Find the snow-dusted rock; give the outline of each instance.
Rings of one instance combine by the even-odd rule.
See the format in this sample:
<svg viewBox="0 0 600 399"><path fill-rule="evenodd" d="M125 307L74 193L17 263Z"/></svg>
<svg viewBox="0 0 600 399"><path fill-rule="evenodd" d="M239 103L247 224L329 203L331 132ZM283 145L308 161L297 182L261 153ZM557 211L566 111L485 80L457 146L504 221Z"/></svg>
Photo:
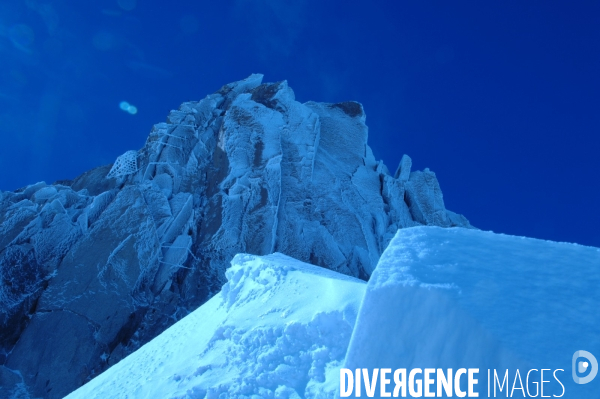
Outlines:
<svg viewBox="0 0 600 399"><path fill-rule="evenodd" d="M143 149L124 153L117 165L98 167L73 180L47 185L41 182L17 191L0 193L0 383L5 391L14 388L14 375L35 397L59 397L97 375L209 299L222 288L226 266L236 253L266 254L280 252L306 262L366 280L396 229L424 224L444 226L470 226L466 219L445 210L438 183L433 172L410 172L410 158L404 157L396 177L390 175L385 165L376 161L368 145L364 111L360 103L298 103L286 82L262 84L262 75L253 75L243 81L232 83L198 102L188 102L169 114L167 122L154 125Z"/></svg>

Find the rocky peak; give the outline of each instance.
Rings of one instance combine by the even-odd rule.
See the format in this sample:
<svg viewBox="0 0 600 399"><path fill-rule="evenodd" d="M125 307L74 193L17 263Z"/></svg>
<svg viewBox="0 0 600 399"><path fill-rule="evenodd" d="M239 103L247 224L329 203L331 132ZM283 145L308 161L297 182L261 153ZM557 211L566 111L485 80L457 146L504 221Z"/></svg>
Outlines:
<svg viewBox="0 0 600 399"><path fill-rule="evenodd" d="M36 397L62 397L124 357L209 299L224 284L224 272L235 253L263 255L275 252L366 280L397 229L420 225L471 226L465 218L446 210L435 174L428 170L411 172L411 159L405 155L393 176L367 145L368 130L362 105L354 101L335 104L310 102L299 104L287 82L262 83L262 75L256 74L227 86L197 102L188 102L169 114L166 122L154 125L142 150L125 152L112 165L96 168L73 180L48 185L41 182L16 191L0 194L0 398L21 389Z"/></svg>

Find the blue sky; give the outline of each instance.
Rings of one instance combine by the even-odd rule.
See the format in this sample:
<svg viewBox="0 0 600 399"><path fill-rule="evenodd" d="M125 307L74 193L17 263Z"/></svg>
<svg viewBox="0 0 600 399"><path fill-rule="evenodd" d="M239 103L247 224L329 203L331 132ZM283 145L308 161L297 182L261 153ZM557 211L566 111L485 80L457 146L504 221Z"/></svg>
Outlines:
<svg viewBox="0 0 600 399"><path fill-rule="evenodd" d="M465 214L474 225L485 230L600 246L600 76L600 2L516 1L493 2L313 1L243 0L216 2L167 2L131 0L85 2L9 0L0 5L0 190L13 189L38 181L71 178L95 166L110 163L126 150L141 148L152 125L162 120L183 101L200 99L226 83L262 72L266 81L288 80L299 101L358 101L364 104L373 152L394 171L403 153L410 155L416 168L430 167L438 175L448 209ZM137 106L138 114L130 115L119 108L121 100Z"/></svg>

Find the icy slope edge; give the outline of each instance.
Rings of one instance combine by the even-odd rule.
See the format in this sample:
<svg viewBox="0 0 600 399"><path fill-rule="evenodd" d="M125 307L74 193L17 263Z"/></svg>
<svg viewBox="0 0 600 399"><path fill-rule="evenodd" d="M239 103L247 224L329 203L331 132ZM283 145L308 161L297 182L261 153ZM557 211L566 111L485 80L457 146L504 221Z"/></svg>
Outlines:
<svg viewBox="0 0 600 399"><path fill-rule="evenodd" d="M339 382L339 368L343 360L365 286L364 282L297 261L281 254L267 256L237 255L226 273L228 280L220 293L147 344L90 382L71 394L68 398L87 398L159 397L164 398L191 397L216 397L222 394L230 398L249 398L254 394L264 398L281 397L334 398Z"/></svg>

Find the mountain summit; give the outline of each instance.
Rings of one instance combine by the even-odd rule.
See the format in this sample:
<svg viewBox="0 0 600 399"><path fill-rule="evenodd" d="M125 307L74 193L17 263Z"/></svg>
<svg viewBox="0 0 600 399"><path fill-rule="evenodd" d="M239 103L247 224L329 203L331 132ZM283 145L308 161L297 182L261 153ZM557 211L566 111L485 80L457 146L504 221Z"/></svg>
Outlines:
<svg viewBox="0 0 600 399"><path fill-rule="evenodd" d="M375 159L368 144L364 109L358 102L299 104L287 82L264 83L258 74L228 85L198 102L186 102L165 121L154 126L142 150L126 152L112 164L94 169L72 180L51 184L37 183L11 193L0 191L0 398L20 391L36 397L60 398L127 356L212 297L225 282L224 271L236 253L263 255L279 252L302 261L367 280L397 229L422 225L471 227L464 217L446 210L434 172L411 170L411 159L405 155L393 175L382 162Z"/></svg>

